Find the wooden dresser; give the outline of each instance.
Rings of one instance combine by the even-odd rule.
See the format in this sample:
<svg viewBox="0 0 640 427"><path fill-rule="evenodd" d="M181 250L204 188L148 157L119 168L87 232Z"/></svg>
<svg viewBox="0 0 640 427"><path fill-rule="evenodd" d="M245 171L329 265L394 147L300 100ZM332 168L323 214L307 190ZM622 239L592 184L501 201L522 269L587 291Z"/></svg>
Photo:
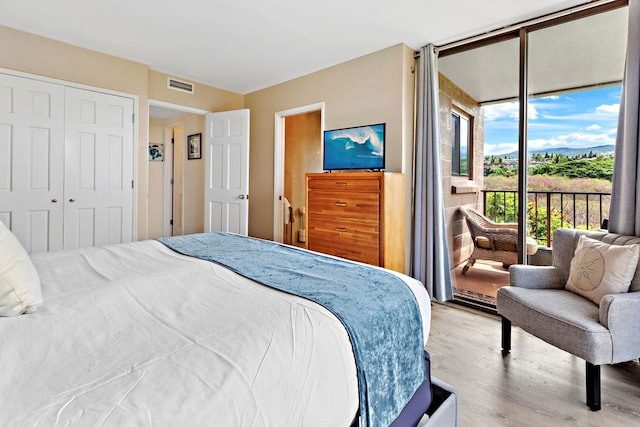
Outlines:
<svg viewBox="0 0 640 427"><path fill-rule="evenodd" d="M306 175L307 245L308 249L403 272L405 268L405 218L404 175L400 173L374 172L353 172L351 173L315 173Z"/></svg>

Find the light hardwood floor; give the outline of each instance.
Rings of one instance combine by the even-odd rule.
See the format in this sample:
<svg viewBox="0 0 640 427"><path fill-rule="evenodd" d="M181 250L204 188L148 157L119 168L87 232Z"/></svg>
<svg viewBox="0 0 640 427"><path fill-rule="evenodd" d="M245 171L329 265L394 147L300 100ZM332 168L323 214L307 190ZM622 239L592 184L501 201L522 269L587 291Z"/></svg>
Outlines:
<svg viewBox="0 0 640 427"><path fill-rule="evenodd" d="M592 426L596 427L621 426L640 426L640 365L636 362L623 365L602 367L602 411L591 412L585 404L585 362L526 333L514 325L512 329L512 352L503 356L500 343L500 317L448 304L433 303L432 308L432 325L427 347L432 361L431 375L455 387L458 391L460 427L493 426Z"/></svg>

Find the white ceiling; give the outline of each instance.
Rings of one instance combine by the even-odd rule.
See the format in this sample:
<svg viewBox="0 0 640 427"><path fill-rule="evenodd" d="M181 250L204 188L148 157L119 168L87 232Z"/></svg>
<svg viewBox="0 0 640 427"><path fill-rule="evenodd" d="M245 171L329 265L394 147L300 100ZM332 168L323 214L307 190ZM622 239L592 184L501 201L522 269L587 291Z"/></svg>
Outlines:
<svg viewBox="0 0 640 427"><path fill-rule="evenodd" d="M243 94L262 89L402 42L415 49L430 43L438 45L485 32L587 2L583 0L538 0L534 1L494 0L452 0L444 1L422 0L327 0L320 2L293 0L99 0L0 0L0 24L105 53L146 64L153 69L178 77Z"/></svg>

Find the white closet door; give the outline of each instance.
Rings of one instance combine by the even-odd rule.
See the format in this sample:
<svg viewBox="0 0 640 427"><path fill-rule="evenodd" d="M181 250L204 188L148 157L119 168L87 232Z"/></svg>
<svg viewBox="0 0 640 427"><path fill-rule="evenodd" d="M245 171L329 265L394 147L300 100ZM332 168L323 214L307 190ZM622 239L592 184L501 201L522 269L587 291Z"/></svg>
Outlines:
<svg viewBox="0 0 640 427"><path fill-rule="evenodd" d="M0 74L0 218L14 233L29 253L61 249L63 245L62 237L63 227L63 174L64 118L64 86L4 74Z"/></svg>
<svg viewBox="0 0 640 427"><path fill-rule="evenodd" d="M65 145L64 248L68 249L118 243L131 242L133 237L133 169L134 163L133 122L133 99L73 88L66 88L66 96Z"/></svg>

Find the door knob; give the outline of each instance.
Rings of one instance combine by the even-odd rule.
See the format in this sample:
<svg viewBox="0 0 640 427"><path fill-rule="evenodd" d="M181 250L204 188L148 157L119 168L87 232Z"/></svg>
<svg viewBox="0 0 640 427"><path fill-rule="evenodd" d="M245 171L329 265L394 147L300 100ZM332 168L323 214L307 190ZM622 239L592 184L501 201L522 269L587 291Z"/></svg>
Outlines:
<svg viewBox="0 0 640 427"><path fill-rule="evenodd" d="M244 199L248 199L248 195L241 194L237 197L242 200Z"/></svg>
<svg viewBox="0 0 640 427"><path fill-rule="evenodd" d="M54 198L54 199L51 200L52 203L57 203L58 201L58 200Z"/></svg>
<svg viewBox="0 0 640 427"><path fill-rule="evenodd" d="M68 201L72 203L76 201L75 200L74 198L70 198L72 199L68 199L70 200Z"/></svg>

